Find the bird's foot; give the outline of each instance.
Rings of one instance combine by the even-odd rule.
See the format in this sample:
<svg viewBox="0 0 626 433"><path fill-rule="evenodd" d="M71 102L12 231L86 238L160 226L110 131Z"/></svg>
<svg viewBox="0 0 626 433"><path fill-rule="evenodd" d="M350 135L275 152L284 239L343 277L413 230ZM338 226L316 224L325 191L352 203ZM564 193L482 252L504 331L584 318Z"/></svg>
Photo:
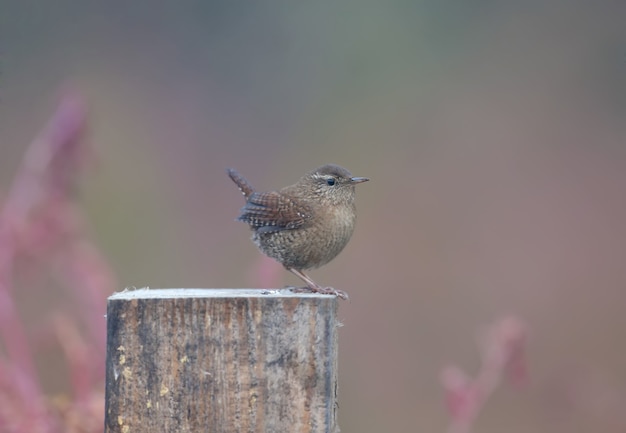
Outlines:
<svg viewBox="0 0 626 433"><path fill-rule="evenodd" d="M345 300L349 300L348 294L344 291L335 289L332 287L324 287L318 286L312 287L308 286L306 287L295 287L291 290L296 293L317 293L322 294L333 295L337 297Z"/></svg>

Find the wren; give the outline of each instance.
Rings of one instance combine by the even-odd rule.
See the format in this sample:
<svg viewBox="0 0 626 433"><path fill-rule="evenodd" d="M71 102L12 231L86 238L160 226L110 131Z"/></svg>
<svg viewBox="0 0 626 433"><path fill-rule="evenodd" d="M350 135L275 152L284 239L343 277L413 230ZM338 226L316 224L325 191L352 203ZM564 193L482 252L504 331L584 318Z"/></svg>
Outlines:
<svg viewBox="0 0 626 433"><path fill-rule="evenodd" d="M334 295L344 299L349 299L345 292L329 287L321 287L303 271L320 267L335 258L343 249L351 238L356 223L355 186L370 179L362 177L353 177L349 171L337 165L327 164L305 175L296 183L276 191L264 192L256 192L245 178L233 169L228 169L228 174L244 195L246 202L237 219L249 225L253 231L252 239L262 253L278 261L288 270L306 282L307 287L297 290Z"/></svg>

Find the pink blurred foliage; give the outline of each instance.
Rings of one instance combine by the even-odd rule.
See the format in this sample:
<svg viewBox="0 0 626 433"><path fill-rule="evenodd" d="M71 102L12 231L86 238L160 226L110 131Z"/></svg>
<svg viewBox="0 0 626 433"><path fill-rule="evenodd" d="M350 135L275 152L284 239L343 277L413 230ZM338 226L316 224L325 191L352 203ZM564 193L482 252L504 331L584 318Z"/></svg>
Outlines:
<svg viewBox="0 0 626 433"><path fill-rule="evenodd" d="M93 155L86 139L87 109L80 97L74 92L67 92L48 124L28 148L0 211L0 343L4 350L0 354L0 431L20 433L52 432L86 432L101 431L103 423L103 405L102 384L104 376L106 325L104 317L106 294L116 287L114 273L98 249L89 239L85 217L75 200L78 175L91 165ZM29 264L37 275L43 275L71 291L77 304L72 307L80 318L56 310L43 318L39 328L46 331L30 333L15 301L16 290L29 290L29 284L17 284L17 266L23 263ZM35 364L36 353L51 345L58 345L65 356L71 384L71 395L52 398L44 393ZM37 297L36 291L29 296Z"/></svg>
<svg viewBox="0 0 626 433"><path fill-rule="evenodd" d="M275 260L263 255L260 255L248 272L248 279L251 283L253 287L276 288L280 285L281 278L281 274L284 270L284 267Z"/></svg>
<svg viewBox="0 0 626 433"><path fill-rule="evenodd" d="M514 386L520 386L526 383L528 379L525 354L528 332L526 324L520 319L514 316L508 316L496 322L487 328L479 337L479 345L481 356L481 365L477 374L473 379L457 366L448 366L442 370L441 379L444 388L447 407L451 418L451 422L448 429L448 433L469 433L476 419L489 397L493 394L504 378L508 379Z"/></svg>

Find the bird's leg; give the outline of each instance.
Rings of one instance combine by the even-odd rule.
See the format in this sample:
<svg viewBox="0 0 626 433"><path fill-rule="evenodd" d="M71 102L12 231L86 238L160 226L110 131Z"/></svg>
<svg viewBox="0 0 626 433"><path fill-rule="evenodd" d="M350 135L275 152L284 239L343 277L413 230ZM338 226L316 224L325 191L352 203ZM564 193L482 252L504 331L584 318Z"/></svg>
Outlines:
<svg viewBox="0 0 626 433"><path fill-rule="evenodd" d="M300 278L307 283L308 288L298 288L293 291L298 292L309 291L315 293L334 295L342 299L347 300L349 299L348 295L346 292L329 287L321 287L316 283L307 275L303 272L297 269L293 268L286 268L291 272Z"/></svg>

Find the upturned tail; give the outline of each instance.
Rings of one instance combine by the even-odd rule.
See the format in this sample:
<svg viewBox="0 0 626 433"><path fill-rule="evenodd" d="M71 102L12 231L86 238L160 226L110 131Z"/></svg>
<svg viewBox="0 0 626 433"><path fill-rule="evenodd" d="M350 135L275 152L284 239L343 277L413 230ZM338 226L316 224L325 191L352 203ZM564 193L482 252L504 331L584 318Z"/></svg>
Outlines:
<svg viewBox="0 0 626 433"><path fill-rule="evenodd" d="M235 170L233 169L226 169L229 176L238 187L243 194L246 200L255 192L253 188L246 179Z"/></svg>

